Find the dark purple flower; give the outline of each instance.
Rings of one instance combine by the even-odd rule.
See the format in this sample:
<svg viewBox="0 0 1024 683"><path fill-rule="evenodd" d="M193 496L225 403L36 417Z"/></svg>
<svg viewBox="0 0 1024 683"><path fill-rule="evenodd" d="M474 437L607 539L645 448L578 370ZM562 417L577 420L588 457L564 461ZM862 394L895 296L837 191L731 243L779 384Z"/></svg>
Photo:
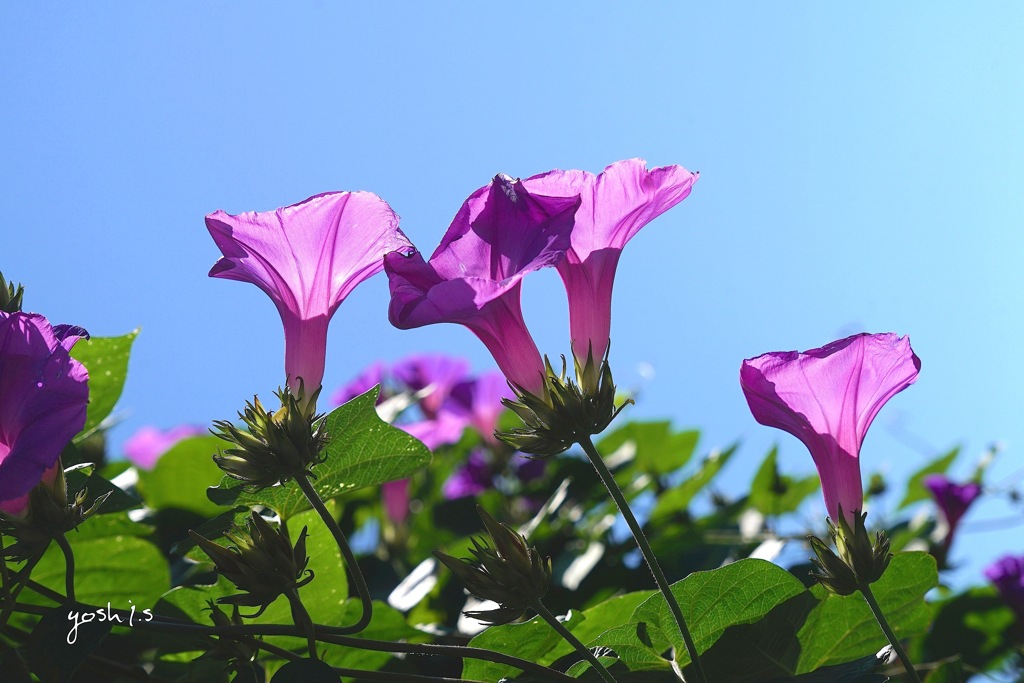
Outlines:
<svg viewBox="0 0 1024 683"><path fill-rule="evenodd" d="M409 492L409 478L382 483L381 496L385 513L390 520L396 524L403 524L408 517L410 497Z"/></svg>
<svg viewBox="0 0 1024 683"><path fill-rule="evenodd" d="M951 537L960 520L970 506L981 495L981 486L973 481L965 484L957 484L951 481L943 474L933 474L923 479L923 484L931 492L949 527L949 533Z"/></svg>
<svg viewBox="0 0 1024 683"><path fill-rule="evenodd" d="M449 500L478 495L493 487L494 468L488 459L486 453L480 449L474 449L467 458L466 462L455 471L444 484L442 490L443 495Z"/></svg>
<svg viewBox="0 0 1024 683"><path fill-rule="evenodd" d="M984 570L985 577L994 584L1004 601L1017 615L1019 620L1024 621L1024 556L1014 556L1008 555L999 559Z"/></svg>
<svg viewBox="0 0 1024 683"><path fill-rule="evenodd" d="M331 395L330 402L332 406L339 406L375 387L383 383L387 373L387 367L382 361L373 363L354 379ZM382 403L387 397L383 387L378 395L377 404Z"/></svg>
<svg viewBox="0 0 1024 683"><path fill-rule="evenodd" d="M212 267L209 276L250 282L258 286L273 300L283 321L285 336L285 368L290 388L297 393L301 378L308 396L320 388L324 372L328 323L340 304L356 286L383 269L383 254L411 249L411 245L398 227L398 217L383 199L369 192L336 192L317 195L297 204L268 212L231 215L219 210L206 216L206 226L223 255Z"/></svg>
<svg viewBox="0 0 1024 683"><path fill-rule="evenodd" d="M392 366L392 373L396 379L413 392L419 392L429 389L419 400L419 405L425 417L432 419L436 418L442 409L443 405L448 399L453 387L464 379L469 369L468 363L460 358L439 354L422 354L408 357Z"/></svg>
<svg viewBox="0 0 1024 683"><path fill-rule="evenodd" d="M125 457L136 466L142 469L148 470L153 468L160 457L183 439L204 434L207 430L205 428L193 425L180 425L166 430L162 430L154 426L143 426L124 442L123 449Z"/></svg>
<svg viewBox="0 0 1024 683"><path fill-rule="evenodd" d="M645 225L686 198L698 176L679 166L667 166L648 170L644 160L632 159L611 164L599 175L577 170L565 171L555 170L525 179L522 184L531 192L540 195L563 197L580 197L582 202L576 216L571 238L571 247L557 267L567 291L573 352L582 365L587 359L588 349L592 346L593 357L598 361L604 357L610 334L611 297L615 272L620 255L626 243Z"/></svg>
<svg viewBox="0 0 1024 683"><path fill-rule="evenodd" d="M838 523L840 506L851 527L855 522L855 513L861 510L863 497L859 459L862 442L873 419L885 403L916 380L921 362L913 352L908 338L890 334L858 334L806 352L773 352L742 361L740 383L752 413L759 423L787 431L802 441L809 450L819 473L828 514Z"/></svg>
<svg viewBox="0 0 1024 683"><path fill-rule="evenodd" d="M69 352L75 342L88 335L80 328L63 325L52 326L42 315L0 312L0 509L11 514L21 514L25 508L29 491L47 476L54 476L61 451L85 425L88 397L88 373L83 365L70 357Z"/></svg>
<svg viewBox="0 0 1024 683"><path fill-rule="evenodd" d="M391 291L389 318L396 327L409 329L439 322L461 323L470 329L487 347L507 379L534 394L544 393L544 367L538 350L524 322L520 304L521 278L542 267L556 266L569 246L574 214L580 203L579 197L559 198L532 195L521 182L501 175L472 194L462 207L428 262L418 252L408 257L399 252L384 257Z"/></svg>

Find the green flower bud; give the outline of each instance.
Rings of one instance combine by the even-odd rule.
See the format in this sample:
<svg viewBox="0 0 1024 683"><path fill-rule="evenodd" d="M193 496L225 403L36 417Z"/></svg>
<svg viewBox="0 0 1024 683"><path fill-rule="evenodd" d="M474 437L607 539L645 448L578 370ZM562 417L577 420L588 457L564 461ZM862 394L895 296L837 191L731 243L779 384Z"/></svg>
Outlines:
<svg viewBox="0 0 1024 683"><path fill-rule="evenodd" d="M328 439L322 414L316 414L316 401L319 389L307 401L301 385L298 394L292 394L287 387L275 393L281 401L281 409L268 413L256 396L239 415L247 429L241 429L226 421L215 421L216 435L234 446L215 455L214 460L226 475L244 482L248 490L256 490L282 483L301 475L314 476L311 468L325 459L322 453Z"/></svg>
<svg viewBox="0 0 1024 683"><path fill-rule="evenodd" d="M470 550L474 560L456 558L435 550L434 555L451 570L462 585L474 596L500 604L498 609L478 612L464 612L467 616L492 624L508 623L522 616L528 608L545 595L550 585L551 575L550 558L542 559L536 548L528 546L524 537L507 525L499 523L478 505L478 511L490 537L493 547L484 539L472 539L474 547Z"/></svg>
<svg viewBox="0 0 1024 683"><path fill-rule="evenodd" d="M15 543L5 549L4 555L12 560L21 561L42 553L53 539L75 529L98 510L111 494L111 491L99 497L87 508L85 504L88 497L88 489L82 489L76 493L73 501L69 503L66 480L62 466L58 460L52 480L43 479L29 494L29 502L24 512L18 516L0 512L0 532L16 539Z"/></svg>
<svg viewBox="0 0 1024 683"><path fill-rule="evenodd" d="M892 559L889 539L883 531L877 531L873 543L867 531L865 523L867 513L855 512L855 525L851 528L840 506L838 527L829 520L829 531L838 553L833 553L821 540L812 536L808 537L817 558L811 559L817 571L812 571L811 576L831 591L841 595L848 595L863 587L875 582L881 577Z"/></svg>
<svg viewBox="0 0 1024 683"><path fill-rule="evenodd" d="M616 408L615 401L616 390L607 357L598 366L590 352L583 366L574 356L575 380L567 377L566 361L563 355L561 372L557 374L545 357L546 374L544 396L536 396L512 384L517 400L503 399L503 403L522 419L524 427L496 432L496 437L523 453L540 457L548 457L564 452L582 437L601 433L627 404L632 403L631 398Z"/></svg>
<svg viewBox="0 0 1024 683"><path fill-rule="evenodd" d="M292 546L283 528L274 529L258 512L252 511L245 530L235 527L235 533L226 535L235 547L222 547L190 529L189 534L215 564L218 572L244 593L218 599L218 603L260 607L253 617L262 613L277 597L307 584L313 577L313 571L306 569L308 559L305 548L307 529L303 528L296 543Z"/></svg>
<svg viewBox="0 0 1024 683"><path fill-rule="evenodd" d="M24 289L23 285L18 284L16 288L13 282L7 283L0 272L0 311L8 313L15 313L22 310Z"/></svg>

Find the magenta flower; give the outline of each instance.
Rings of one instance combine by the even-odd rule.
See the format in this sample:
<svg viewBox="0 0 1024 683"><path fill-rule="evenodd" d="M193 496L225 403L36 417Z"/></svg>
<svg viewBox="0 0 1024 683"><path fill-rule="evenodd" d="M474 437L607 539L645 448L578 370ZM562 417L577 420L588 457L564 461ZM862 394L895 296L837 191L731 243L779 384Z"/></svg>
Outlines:
<svg viewBox="0 0 1024 683"><path fill-rule="evenodd" d="M581 200L576 196L569 198L534 196L518 180L498 175L491 183L473 193L466 201L428 262L417 252L408 257L397 252L384 258L392 295L389 316L393 325L404 330L444 321L466 325L487 347L507 379L532 394L544 393L544 368L538 349L525 325L520 306L521 279L532 271L559 263L569 246L574 214Z"/></svg>
<svg viewBox="0 0 1024 683"><path fill-rule="evenodd" d="M800 439L809 449L820 476L828 515L838 523L840 506L850 525L854 525L854 513L861 510L863 497L859 459L861 445L871 422L885 403L916 380L921 363L911 348L909 338L888 334L858 334L806 352L774 352L743 361L740 373L740 383L754 418L761 424L785 430Z"/></svg>
<svg viewBox="0 0 1024 683"><path fill-rule="evenodd" d="M984 570L985 577L994 584L1004 601L1016 614L1019 620L1024 622L1024 556L1012 556L1008 555L1001 558Z"/></svg>
<svg viewBox="0 0 1024 683"><path fill-rule="evenodd" d="M211 267L210 276L249 282L258 286L273 300L283 321L285 337L285 368L290 388L297 393L301 379L308 395L320 387L324 371L328 323L340 304L356 286L383 268L383 254L408 249L412 246L398 227L398 217L382 199L369 192L338 192L317 195L294 205L263 213L248 212L234 216L219 210L206 216L207 227L224 256Z"/></svg>
<svg viewBox="0 0 1024 683"><path fill-rule="evenodd" d="M123 443L124 456L137 467L148 471L154 467L161 456L172 448L180 441L186 438L202 435L208 431L204 427L192 425L180 425L166 430L162 430L154 426L147 425L140 428Z"/></svg>
<svg viewBox="0 0 1024 683"><path fill-rule="evenodd" d="M469 425L473 426L487 443L493 445L497 443L494 433L497 428L499 418L504 409L501 399L513 399L513 393L500 373L485 373L474 379L461 382L452 388L450 399L445 406L448 411L464 416Z"/></svg>
<svg viewBox="0 0 1024 683"><path fill-rule="evenodd" d="M354 379L331 394L330 403L334 406L339 406L375 387L384 383L387 372L387 367L382 361L373 363ZM377 401L378 405L387 399L387 394L382 385Z"/></svg>
<svg viewBox="0 0 1024 683"><path fill-rule="evenodd" d="M576 216L571 238L571 247L557 268L567 290L573 353L583 363L591 346L595 360L603 359L610 335L611 298L615 272L620 255L627 242L645 225L686 198L699 175L678 166L668 166L648 170L644 160L632 159L611 164L599 175L577 170L565 171L555 170L526 179L522 184L534 194L562 197L580 196L582 203Z"/></svg>
<svg viewBox="0 0 1024 683"><path fill-rule="evenodd" d="M419 406L426 418L431 419L436 418L451 393L453 387L465 378L469 368L468 363L460 358L439 354L424 354L411 356L395 364L392 368L393 376L413 392L420 392L429 387L430 391L419 400Z"/></svg>
<svg viewBox="0 0 1024 683"><path fill-rule="evenodd" d="M52 481L61 451L84 426L88 400L88 375L84 366L68 355L74 343L88 335L80 328L63 325L52 326L42 315L0 312L0 510L17 515L24 511L30 490L46 477Z"/></svg>

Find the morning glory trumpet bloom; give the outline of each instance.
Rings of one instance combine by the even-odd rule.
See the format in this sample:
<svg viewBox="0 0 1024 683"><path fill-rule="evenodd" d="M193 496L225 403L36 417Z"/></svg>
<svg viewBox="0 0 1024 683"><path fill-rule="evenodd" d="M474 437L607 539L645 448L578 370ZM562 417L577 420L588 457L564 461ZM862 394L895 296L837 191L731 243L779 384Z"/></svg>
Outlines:
<svg viewBox="0 0 1024 683"><path fill-rule="evenodd" d="M486 346L507 379L520 388L538 396L544 393L545 370L541 357L523 318L520 302L522 278L537 269L558 265L567 250L580 197L550 197L532 194L520 181L500 174L490 183L468 197L428 262L419 254L390 253L384 259L391 290L390 322L402 330L441 322L458 323L470 329Z"/></svg>
<svg viewBox="0 0 1024 683"><path fill-rule="evenodd" d="M259 287L272 299L282 319L285 338L285 369L291 391L297 394L301 383L307 396L312 396L321 385L324 372L328 324L338 307L357 285L382 270L384 253L409 251L412 246L398 226L399 218L385 201L370 192L333 192L313 196L297 204L266 212L231 215L219 210L206 216L207 228L223 255L210 270L209 276L249 282Z"/></svg>
<svg viewBox="0 0 1024 683"><path fill-rule="evenodd" d="M920 361L911 348L909 338L888 334L857 334L805 352L773 352L742 361L740 383L753 416L759 423L786 431L800 439L809 450L819 473L828 514L837 524L841 510L851 528L863 506L863 493L859 463L860 449L868 429L879 410L893 396L914 383L920 370Z"/></svg>
<svg viewBox="0 0 1024 683"><path fill-rule="evenodd" d="M566 256L557 266L568 296L572 350L581 364L587 362L589 352L595 361L600 361L605 355L610 335L611 301L614 278L620 255L627 242L645 225L686 198L699 175L677 165L648 169L643 159L631 159L610 164L600 175L578 170L554 170L528 178L521 182L533 194L561 197L580 197L581 201Z"/></svg>
<svg viewBox="0 0 1024 683"><path fill-rule="evenodd" d="M89 394L87 369L68 354L77 341L88 336L81 328L65 325L52 326L43 315L19 312L13 313L0 312L0 510L13 515L21 515L27 506L29 492L42 481L53 482L61 453L68 443L85 425Z"/></svg>

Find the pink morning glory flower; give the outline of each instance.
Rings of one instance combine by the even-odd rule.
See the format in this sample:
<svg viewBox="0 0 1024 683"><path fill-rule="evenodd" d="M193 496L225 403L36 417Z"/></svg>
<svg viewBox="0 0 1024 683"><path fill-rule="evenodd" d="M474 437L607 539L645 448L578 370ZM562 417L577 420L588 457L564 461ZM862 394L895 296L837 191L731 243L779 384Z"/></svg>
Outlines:
<svg viewBox="0 0 1024 683"><path fill-rule="evenodd" d="M536 396L544 393L544 367L537 348L524 322L520 302L521 281L528 273L560 262L569 246L574 217L580 202L579 196L565 198L534 195L520 181L501 175L472 194L464 204L428 262L418 252L408 256L395 252L384 257L391 290L389 318L397 328L408 329L441 322L464 324L484 343L507 379Z"/></svg>
<svg viewBox="0 0 1024 683"><path fill-rule="evenodd" d="M83 365L70 357L69 353L75 342L88 335L80 328L63 325L53 326L39 314L0 312L0 510L17 516L24 512L30 490L45 479L50 482L54 480L61 451L85 425L88 396L88 373Z"/></svg>
<svg viewBox="0 0 1024 683"><path fill-rule="evenodd" d="M186 438L197 436L207 433L205 428L193 425L179 425L166 430L147 425L140 428L124 442L123 449L126 459L141 469L148 470L153 469L160 457L172 448L180 441Z"/></svg>
<svg viewBox="0 0 1024 683"><path fill-rule="evenodd" d="M334 392L331 396L330 403L334 406L339 406L375 387L384 383L387 372L387 366L382 362L378 361L373 363L355 378ZM377 399L378 405L388 398L386 389L382 386Z"/></svg>
<svg viewBox="0 0 1024 683"><path fill-rule="evenodd" d="M643 159L631 159L611 164L599 175L577 170L565 171L555 170L525 179L522 184L533 194L562 197L581 196L581 206L576 214L570 248L557 268L567 291L573 354L584 363L590 347L597 362L604 357L610 334L611 301L614 276L620 255L627 242L645 225L686 198L699 175L676 165L648 170Z"/></svg>
<svg viewBox="0 0 1024 683"><path fill-rule="evenodd" d="M838 523L840 506L848 522L854 525L854 513L862 509L863 495L859 459L862 442L873 419L885 402L917 380L921 362L911 348L909 338L890 334L858 334L806 352L773 352L743 361L740 372L740 383L753 416L759 423L786 431L800 439L809 450L819 473L828 514Z"/></svg>
<svg viewBox="0 0 1024 683"><path fill-rule="evenodd" d="M398 217L383 199L369 192L336 192L317 195L297 204L268 212L231 215L219 210L206 216L207 228L223 255L211 269L209 276L250 282L258 286L273 300L283 321L285 338L285 368L290 389L297 393L301 379L308 396L320 387L324 373L328 323L340 304L356 286L383 269L383 254L411 249L411 245L398 227Z"/></svg>

